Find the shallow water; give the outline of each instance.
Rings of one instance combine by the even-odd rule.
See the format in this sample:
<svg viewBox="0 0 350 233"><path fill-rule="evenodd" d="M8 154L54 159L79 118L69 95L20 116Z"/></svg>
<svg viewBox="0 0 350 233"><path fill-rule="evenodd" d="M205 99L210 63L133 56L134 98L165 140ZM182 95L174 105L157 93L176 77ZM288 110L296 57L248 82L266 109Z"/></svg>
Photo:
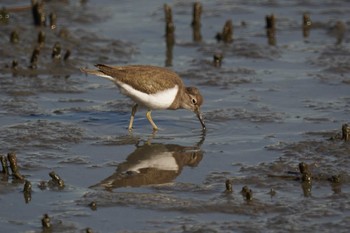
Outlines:
<svg viewBox="0 0 350 233"><path fill-rule="evenodd" d="M41 219L45 213L51 216L52 232L80 232L89 227L95 232L279 232L291 231L346 232L350 224L349 179L349 159L350 144L339 139L342 124L347 123L350 110L349 85L350 57L349 34L340 32L334 27L339 19L349 28L348 14L350 7L349 1L202 1L203 8L201 32L202 42L193 42L191 22L192 3L187 1L167 1L173 9L176 41L171 54L167 49L164 34L164 1L149 1L141 7L137 1L119 2L90 0L85 5L76 0L65 3L46 3L45 8L48 13L54 11L58 17L56 29L33 27L30 10L10 13L10 24L1 24L0 39L0 154L16 151L20 171L33 185L31 199L26 205L23 195L23 183L9 177L0 176L0 223L4 232L42 232ZM160 130L154 135L143 110L137 112L133 134L127 131L132 103L120 94L114 84L106 80L81 74L79 67L92 67L94 63L172 65L172 69L180 74L186 84L199 87L205 99L202 109L208 130L204 134L195 115L185 110L171 111L154 111L152 115ZM227 19L232 19L234 26L234 40L232 44L218 43L215 38ZM31 53L36 45L37 35L41 29L46 33L46 40L40 52L37 70L29 69ZM276 16L276 45L269 45L265 29L265 16L272 13ZM63 53L69 48L72 54L67 61L51 61L51 51L56 40L61 43ZM301 161L309 164L313 177L311 186L305 187L300 180L298 165ZM38 188L39 182L50 180L50 171L55 171L65 182L64 190L56 187ZM310 13L313 24L308 37L303 37L301 24L304 11ZM224 57L222 67L213 67L212 61L214 53L222 53ZM247 202L240 192L244 185L253 190L253 199ZM27 5L28 1L4 1L3 5L10 8ZM19 44L10 44L9 35L14 29L19 30ZM233 183L233 193L225 193L225 182L229 178ZM13 58L19 63L17 70L10 69ZM339 184L328 180L333 176L339 176ZM92 210L88 205L94 201L98 209Z"/></svg>

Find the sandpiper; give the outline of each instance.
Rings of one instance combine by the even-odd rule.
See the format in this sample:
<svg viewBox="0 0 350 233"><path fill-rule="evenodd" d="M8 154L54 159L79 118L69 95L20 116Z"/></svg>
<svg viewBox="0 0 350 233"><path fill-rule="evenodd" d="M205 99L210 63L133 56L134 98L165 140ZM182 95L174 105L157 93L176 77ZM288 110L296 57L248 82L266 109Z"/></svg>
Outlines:
<svg viewBox="0 0 350 233"><path fill-rule="evenodd" d="M180 77L174 72L166 68L146 65L111 66L110 65L96 64L97 70L81 69L82 72L99 76L106 78L114 82L119 88L121 93L132 99L135 103L132 108L130 121L128 129L132 130L134 118L136 112L139 105L145 106L148 110L146 116L152 126L154 131L158 130L158 128L151 118L151 110L164 109L174 110L183 108L193 111L197 116L204 131L206 128L200 111L200 107L203 102L203 98L196 87L185 87Z"/></svg>

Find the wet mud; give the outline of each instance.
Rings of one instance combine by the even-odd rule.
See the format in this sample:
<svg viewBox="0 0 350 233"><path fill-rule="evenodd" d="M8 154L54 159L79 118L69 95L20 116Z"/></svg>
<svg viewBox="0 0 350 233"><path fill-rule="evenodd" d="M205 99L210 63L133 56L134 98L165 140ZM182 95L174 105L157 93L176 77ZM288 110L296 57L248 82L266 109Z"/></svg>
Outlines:
<svg viewBox="0 0 350 233"><path fill-rule="evenodd" d="M349 1L201 1L196 3L185 1L151 1L141 8L137 2L118 3L113 1L14 1L4 0L0 12L0 153L1 157L0 190L0 229L7 232L297 232L347 232L350 222L349 126L350 42L348 13L350 9ZM168 67L179 73L186 85L198 87L205 98L202 108L207 130L203 132L194 114L184 110L172 111L154 111L152 116L160 128L159 132L153 133L143 110L137 112L132 133L127 130L132 102L120 94L112 82L80 73L80 68L91 67L96 63L119 65L128 64L148 64Z"/></svg>

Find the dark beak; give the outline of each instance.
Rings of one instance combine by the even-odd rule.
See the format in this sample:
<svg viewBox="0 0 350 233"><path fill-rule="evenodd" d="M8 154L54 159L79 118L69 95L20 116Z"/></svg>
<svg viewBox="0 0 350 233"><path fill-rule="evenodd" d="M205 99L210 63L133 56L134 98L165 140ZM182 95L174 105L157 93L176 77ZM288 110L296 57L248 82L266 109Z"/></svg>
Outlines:
<svg viewBox="0 0 350 233"><path fill-rule="evenodd" d="M199 108L198 106L195 110L196 111L194 111L198 118L202 126L203 130L206 130L206 126L205 126L203 118Z"/></svg>

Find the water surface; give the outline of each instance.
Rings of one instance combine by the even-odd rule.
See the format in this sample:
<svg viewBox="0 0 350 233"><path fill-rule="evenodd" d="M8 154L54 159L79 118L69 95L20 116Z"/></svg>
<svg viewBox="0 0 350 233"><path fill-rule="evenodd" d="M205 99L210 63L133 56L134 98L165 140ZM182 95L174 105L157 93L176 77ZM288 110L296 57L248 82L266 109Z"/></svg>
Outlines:
<svg viewBox="0 0 350 233"><path fill-rule="evenodd" d="M89 227L95 232L244 232L252 231L275 232L295 231L346 232L350 223L349 182L349 143L339 139L328 140L341 132L342 124L347 123L350 110L349 85L350 57L349 34L340 32L335 26L339 20L349 29L348 15L350 4L345 1L202 1L203 8L201 32L202 42L193 42L191 25L192 3L187 1L149 1L141 6L139 1L117 2L106 0L86 2L72 1L59 3L47 2L45 8L47 12L57 12L57 29L33 27L31 12L27 10L10 13L10 23L2 25L0 44L0 87L1 155L16 150L21 173L33 184L32 198L26 205L23 195L23 184L10 177L0 182L0 220L3 231L28 232L41 232L41 218L46 212L51 218L53 232L79 232ZM187 110L169 111L154 111L152 117L161 129L154 135L142 109L137 113L133 133L127 131L132 102L122 96L111 81L81 74L79 67L93 67L94 63L170 65L183 79L186 85L198 86L205 99L202 109L208 130L204 134L195 115ZM176 42L171 53L166 49L163 3L168 3L173 9ZM28 69L31 53L36 45L37 35L40 30L46 33L45 45L41 49L37 70ZM227 19L232 19L234 27L234 40L232 44L218 43L215 38ZM306 192L299 178L298 165L301 161L309 164L314 180ZM65 189L49 188L42 190L38 186L41 181L48 181L50 171L55 171L65 182ZM270 45L266 37L265 16L273 13L276 17L276 45ZM56 41L61 43L62 51L71 50L69 61L51 61L51 50ZM313 22L308 38L302 35L302 14L308 12ZM213 67L212 61L214 53L222 53L224 57L222 67ZM2 5L11 8L28 5L28 1L4 1ZM246 184L253 192L253 199L247 202L240 192ZM12 30L18 30L20 39L17 44L10 44L9 37ZM225 193L225 182L229 178L233 183L233 193ZM18 69L14 71L10 66L15 58L18 62ZM328 180L333 176L340 176L340 184ZM88 205L94 201L98 210L92 210ZM295 177L286 179L292 172Z"/></svg>

